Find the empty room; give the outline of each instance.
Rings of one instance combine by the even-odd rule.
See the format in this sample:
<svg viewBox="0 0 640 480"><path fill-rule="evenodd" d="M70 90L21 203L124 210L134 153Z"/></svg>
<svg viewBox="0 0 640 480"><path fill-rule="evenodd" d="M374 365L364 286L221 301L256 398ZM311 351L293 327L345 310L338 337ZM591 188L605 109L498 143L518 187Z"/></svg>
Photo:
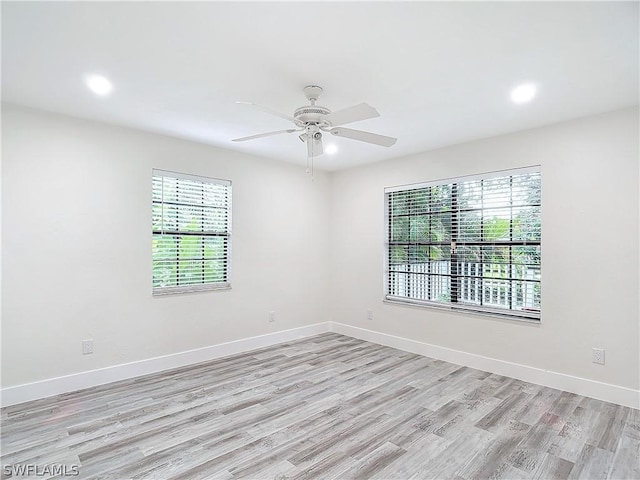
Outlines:
<svg viewBox="0 0 640 480"><path fill-rule="evenodd" d="M639 2L2 2L1 291L0 478L165 479L617 479L640 479L640 241Z"/></svg>

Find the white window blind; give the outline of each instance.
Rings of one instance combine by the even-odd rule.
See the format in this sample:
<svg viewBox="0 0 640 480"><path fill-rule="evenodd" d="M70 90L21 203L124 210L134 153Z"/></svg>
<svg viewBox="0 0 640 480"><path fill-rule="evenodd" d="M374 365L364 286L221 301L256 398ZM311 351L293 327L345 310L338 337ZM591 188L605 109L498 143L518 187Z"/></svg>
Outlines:
<svg viewBox="0 0 640 480"><path fill-rule="evenodd" d="M386 299L394 301L467 310L535 320L540 320L541 304L541 175L538 167L509 171L385 189L387 234L385 268Z"/></svg>
<svg viewBox="0 0 640 480"><path fill-rule="evenodd" d="M152 232L153 294L179 293L230 287L231 219L231 202L232 198L230 181L159 170L154 169L152 179Z"/></svg>

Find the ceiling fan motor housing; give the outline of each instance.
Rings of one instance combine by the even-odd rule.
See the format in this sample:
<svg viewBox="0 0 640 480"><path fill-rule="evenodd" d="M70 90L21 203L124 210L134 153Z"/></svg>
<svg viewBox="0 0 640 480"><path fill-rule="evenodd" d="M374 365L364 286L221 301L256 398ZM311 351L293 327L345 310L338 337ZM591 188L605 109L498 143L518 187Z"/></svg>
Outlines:
<svg viewBox="0 0 640 480"><path fill-rule="evenodd" d="M324 124L329 123L322 119L326 115L330 114L331 110L325 107L317 105L310 106L301 107L295 110L294 115L294 119L298 122L300 122L301 126L312 124Z"/></svg>

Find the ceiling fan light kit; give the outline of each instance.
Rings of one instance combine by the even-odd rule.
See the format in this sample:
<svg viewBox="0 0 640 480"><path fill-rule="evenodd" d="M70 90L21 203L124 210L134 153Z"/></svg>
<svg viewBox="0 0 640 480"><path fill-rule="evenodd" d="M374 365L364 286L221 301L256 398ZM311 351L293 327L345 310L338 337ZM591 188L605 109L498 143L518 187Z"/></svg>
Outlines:
<svg viewBox="0 0 640 480"><path fill-rule="evenodd" d="M307 171L313 174L313 158L323 154L322 140L324 131L336 136L387 147L393 146L397 139L392 137L341 127L345 124L380 116L376 109L365 103L356 105L334 112L324 106L316 105L317 100L324 90L318 85L309 85L304 88L305 95L310 104L297 108L294 112L293 117L251 102L236 102L238 103L252 106L272 115L291 121L298 128L275 131L233 139L234 142L241 142L285 133L302 132L299 136L300 140L307 144Z"/></svg>

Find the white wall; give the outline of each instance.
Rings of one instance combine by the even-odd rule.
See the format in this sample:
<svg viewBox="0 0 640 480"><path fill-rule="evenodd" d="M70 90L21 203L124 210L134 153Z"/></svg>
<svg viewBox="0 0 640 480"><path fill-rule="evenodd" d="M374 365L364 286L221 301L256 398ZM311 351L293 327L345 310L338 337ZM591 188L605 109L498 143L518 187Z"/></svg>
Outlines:
<svg viewBox="0 0 640 480"><path fill-rule="evenodd" d="M318 172L313 183L300 167L161 136L46 113L3 104L2 173L2 285L2 386L6 387L174 353L330 320L327 298L328 272L329 176ZM151 294L151 234L150 211L152 167L228 179L233 182L233 262L232 290L155 298ZM81 356L81 339L94 337L95 354ZM269 310L276 310L278 320L271 325L267 320Z"/></svg>
<svg viewBox="0 0 640 480"><path fill-rule="evenodd" d="M638 192L638 109L628 109L510 135L482 140L335 173L332 184L332 277L333 321L477 355L637 390L639 386L639 373ZM542 325L383 303L383 187L541 164L543 202L542 231ZM606 348L606 366L591 363L591 347ZM374 310L374 320L366 321L366 309Z"/></svg>
<svg viewBox="0 0 640 480"><path fill-rule="evenodd" d="M313 183L300 167L179 140L4 104L2 114L2 388L175 353L329 320L450 349L635 390L639 389L638 176L638 109L630 109L466 144L330 174L318 173ZM539 325L383 303L383 188L389 186L537 164L543 165L543 322ZM152 167L233 180L233 290L157 298L151 297L150 208ZM606 366L591 364L591 347L606 348ZM95 354L81 356L81 340L90 336L95 339ZM269 310L278 311L277 323L267 323ZM366 321L366 309L374 310L374 320Z"/></svg>

